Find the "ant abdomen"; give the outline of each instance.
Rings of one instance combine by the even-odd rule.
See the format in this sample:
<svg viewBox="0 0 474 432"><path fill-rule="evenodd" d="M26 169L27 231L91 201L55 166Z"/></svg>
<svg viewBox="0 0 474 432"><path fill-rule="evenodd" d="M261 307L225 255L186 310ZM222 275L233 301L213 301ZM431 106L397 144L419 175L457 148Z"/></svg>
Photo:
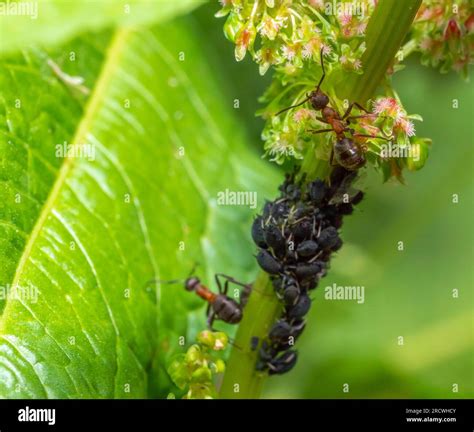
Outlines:
<svg viewBox="0 0 474 432"><path fill-rule="evenodd" d="M238 303L234 300L228 297L224 296L217 296L213 303L213 308L218 318L227 323L232 324L236 324L240 322L242 318L242 311Z"/></svg>
<svg viewBox="0 0 474 432"><path fill-rule="evenodd" d="M365 157L364 152L361 147L352 140L346 137L336 141L336 143L334 146L334 156L338 164L346 169L350 171L354 171L360 168L365 165L366 161Z"/></svg>

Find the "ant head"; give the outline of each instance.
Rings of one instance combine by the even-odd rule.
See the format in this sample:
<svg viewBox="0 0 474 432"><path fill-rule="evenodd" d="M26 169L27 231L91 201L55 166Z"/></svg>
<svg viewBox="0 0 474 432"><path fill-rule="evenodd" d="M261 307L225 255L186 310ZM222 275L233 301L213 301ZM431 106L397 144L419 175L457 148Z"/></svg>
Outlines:
<svg viewBox="0 0 474 432"><path fill-rule="evenodd" d="M193 276L186 279L185 284L185 289L189 291L192 291L196 289L196 288L200 283L200 282L199 278Z"/></svg>
<svg viewBox="0 0 474 432"><path fill-rule="evenodd" d="M318 89L312 92L311 93L309 98L312 106L315 110L321 110L325 108L329 103L329 97L323 92L318 88Z"/></svg>

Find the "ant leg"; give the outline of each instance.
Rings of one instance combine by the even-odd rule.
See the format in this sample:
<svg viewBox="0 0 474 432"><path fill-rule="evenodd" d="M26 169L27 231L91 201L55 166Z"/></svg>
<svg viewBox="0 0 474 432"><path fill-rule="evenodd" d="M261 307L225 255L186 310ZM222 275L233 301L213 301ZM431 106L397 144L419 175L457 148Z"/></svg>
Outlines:
<svg viewBox="0 0 474 432"><path fill-rule="evenodd" d="M392 140L393 139L381 136L375 136L366 134L362 134L356 133L352 135L355 137L364 137L368 138L381 139L391 142Z"/></svg>
<svg viewBox="0 0 474 432"><path fill-rule="evenodd" d="M247 303L249 298L252 291L252 285L250 284L246 285L245 284L241 293L240 301L240 305L242 309L246 306Z"/></svg>
<svg viewBox="0 0 474 432"><path fill-rule="evenodd" d="M389 116L384 116L371 113L368 113L370 114L351 116L347 117L345 120L350 123L352 120L364 118L377 118L393 119L393 117Z"/></svg>
<svg viewBox="0 0 474 432"><path fill-rule="evenodd" d="M220 273L215 275L217 281L218 277L220 277L226 279L226 281L224 287L223 294L226 295L228 290L228 286L229 282L237 285L243 287L240 298L240 304L242 309L246 304L251 293L252 289L252 284L246 284L238 281L231 277Z"/></svg>
<svg viewBox="0 0 474 432"><path fill-rule="evenodd" d="M368 110L358 103L356 102L352 102L348 107L345 112L343 116L342 115L342 120L347 120L351 118L359 118L363 116L349 116L352 111L353 107L356 106L360 110L364 112L368 115L371 114Z"/></svg>
<svg viewBox="0 0 474 432"><path fill-rule="evenodd" d="M331 149L330 160L330 164L331 166L335 166L334 162L333 164L334 158L334 148Z"/></svg>
<svg viewBox="0 0 474 432"><path fill-rule="evenodd" d="M217 331L213 328L213 324L216 317L216 315L214 311L210 311L210 312L208 315L207 324L209 329L214 332Z"/></svg>
<svg viewBox="0 0 474 432"><path fill-rule="evenodd" d="M348 107L344 113L341 119L344 120L346 120L351 112L354 106L354 103L350 103Z"/></svg>
<svg viewBox="0 0 474 432"><path fill-rule="evenodd" d="M229 282L227 279L224 284L224 287L221 293L222 295L227 296L229 286Z"/></svg>
<svg viewBox="0 0 474 432"><path fill-rule="evenodd" d="M240 302L242 308L244 307L248 300L253 289L253 284L251 283L246 284L239 281L238 281L232 277L229 276L221 273L219 273L215 275L216 279L219 277L225 278L229 283L233 283L239 286L243 287L243 289L241 293ZM256 291L258 292L263 296L268 296L268 294L263 293L260 291ZM227 282L226 285L227 287Z"/></svg>
<svg viewBox="0 0 474 432"><path fill-rule="evenodd" d="M354 105L360 110L366 113L366 114L370 114L370 111L369 111L364 107L360 104L356 102L353 102L353 106Z"/></svg>
<svg viewBox="0 0 474 432"><path fill-rule="evenodd" d="M249 286L249 284L246 284L242 282L238 281L232 277L221 273L218 273L215 275L216 281L218 277L221 277L225 279L229 282L231 282L235 284L240 286L245 287Z"/></svg>
<svg viewBox="0 0 474 432"><path fill-rule="evenodd" d="M225 282L224 287L222 287L222 284L219 278L220 275L221 277L221 274L215 274L215 280L218 288L219 294L224 295L226 296L228 291L228 281Z"/></svg>
<svg viewBox="0 0 474 432"><path fill-rule="evenodd" d="M324 133L328 132L332 132L334 130L332 129L325 129L317 130L309 129L308 132L310 132L314 134Z"/></svg>

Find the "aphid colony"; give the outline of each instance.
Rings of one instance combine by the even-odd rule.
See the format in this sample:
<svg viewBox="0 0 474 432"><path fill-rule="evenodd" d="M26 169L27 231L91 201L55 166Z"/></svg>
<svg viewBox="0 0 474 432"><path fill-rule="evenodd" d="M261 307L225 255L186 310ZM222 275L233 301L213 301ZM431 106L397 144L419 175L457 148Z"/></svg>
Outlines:
<svg viewBox="0 0 474 432"><path fill-rule="evenodd" d="M252 338L251 345L252 350L259 349L259 358L256 368L261 371L268 371L269 375L286 373L296 364L297 352L293 349L294 343L305 328L305 316L311 307L310 291L316 288L320 279L326 275L332 253L340 249L342 243L337 230L342 226L343 216L351 214L354 206L362 200L363 192L352 188L352 184L358 173L337 165L333 170L328 182L319 179L306 183L303 178L297 182L294 174L287 175L283 184L279 188L281 195L274 201L265 204L262 215L257 216L252 226L252 237L259 249L256 259L261 268L270 275L274 289L283 306L282 314L273 325L265 339ZM213 293L193 274L194 268L188 277L182 281L186 290L193 291L208 303L207 313L208 325L212 330L214 320L218 319L231 324L239 323L252 288L251 284L242 283L229 276L222 274L216 274L215 279L219 294ZM240 303L227 295L229 283L242 287ZM179 279L160 283L179 283Z"/></svg>
<svg viewBox="0 0 474 432"><path fill-rule="evenodd" d="M342 242L337 230L342 226L343 216L353 213L353 205L359 203L363 197L363 192L350 189L357 173L338 166L333 170L328 183L318 179L308 183L295 181L294 175L287 175L285 182L280 186L281 196L274 201L266 203L262 215L257 216L252 227L252 237L259 249L256 259L261 268L271 275L271 280L276 293L283 305L282 315L270 330L267 338L260 343L257 369L272 374L281 374L290 370L296 364L297 352L292 347L295 341L301 334L305 326L305 316L311 307L310 291L316 288L320 279L326 275L332 253L340 249ZM253 345L256 350L259 342L254 341Z"/></svg>

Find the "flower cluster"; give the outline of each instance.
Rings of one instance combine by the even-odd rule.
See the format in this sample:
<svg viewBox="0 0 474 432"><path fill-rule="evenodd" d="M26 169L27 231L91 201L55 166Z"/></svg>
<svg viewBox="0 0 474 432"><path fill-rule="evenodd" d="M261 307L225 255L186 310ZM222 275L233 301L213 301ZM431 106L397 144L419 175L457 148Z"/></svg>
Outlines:
<svg viewBox="0 0 474 432"><path fill-rule="evenodd" d="M198 343L190 346L185 354L180 354L175 357L168 368L168 373L177 387L185 392L183 399L210 399L216 397L216 392L213 380L215 375L225 372L225 363L221 358L217 358L215 352L223 350L228 346L228 338L225 333L206 330L199 333L197 339ZM174 394L170 394L168 398L174 398Z"/></svg>
<svg viewBox="0 0 474 432"><path fill-rule="evenodd" d="M348 1L326 0L222 0L222 8L216 16L227 16L224 31L228 39L234 42L236 59L241 61L248 52L258 64L262 75L273 65L275 71L272 83L260 100L266 106L258 113L267 121L262 135L266 157L280 165L288 160L301 159L313 147L317 158L329 161L336 136L335 132L315 135L318 130L332 128L327 123L321 121L322 113L311 106L308 96L322 76L322 61L326 74L321 90L329 97L329 106L334 109L342 116L350 101L340 101L335 92L349 75L363 73L364 67L362 59L366 49L365 32L371 13L377 4L377 0ZM379 95L371 105L366 106L367 111L354 108L347 122L347 130L343 133L367 151L367 160L382 171L386 180L393 176L402 181L402 169L416 170L421 168L426 160L430 142L415 136L414 120L422 120L418 115L408 115L392 89L387 85L385 94ZM466 44L465 40L456 39L455 27L446 27L442 36ZM422 6L417 23L422 23L421 17L430 7ZM421 34L416 24L413 31L414 37ZM468 13L459 7L459 19ZM465 31L472 26L468 18ZM429 6L438 2L433 0L426 2ZM279 114L284 109L291 106L295 107ZM414 152L407 150L413 147L419 149ZM399 68L395 67L386 72L393 72Z"/></svg>
<svg viewBox="0 0 474 432"><path fill-rule="evenodd" d="M223 30L227 38L235 43L235 56L238 61L242 60L248 52L258 64L262 75L272 66L280 66L289 71L302 68L306 62L318 60L321 49L325 55L333 54L344 68L360 69L361 65L360 58L354 53L352 40L363 38L370 14L376 2L375 0L360 0L349 2L330 0L304 0L300 1L278 0L221 0L222 9L215 15L219 17L228 16Z"/></svg>
<svg viewBox="0 0 474 432"><path fill-rule="evenodd" d="M385 180L393 176L403 182L402 171L405 167L411 171L416 171L423 167L428 156L431 139L415 137L415 126L413 121L422 121L421 116L414 114L408 115L397 97L379 97L373 101L373 108L371 113L360 118L357 122L357 128L361 129L365 135L369 135L372 137L363 137L362 145L366 146L368 154L372 154L374 165L379 166L383 172ZM355 137L358 140L356 132Z"/></svg>
<svg viewBox="0 0 474 432"><path fill-rule="evenodd" d="M460 73L467 79L469 65L474 63L474 6L470 0L424 0L419 10L411 34L411 40L406 46L410 49L421 51L423 64L441 68L441 72L446 72L454 70Z"/></svg>

